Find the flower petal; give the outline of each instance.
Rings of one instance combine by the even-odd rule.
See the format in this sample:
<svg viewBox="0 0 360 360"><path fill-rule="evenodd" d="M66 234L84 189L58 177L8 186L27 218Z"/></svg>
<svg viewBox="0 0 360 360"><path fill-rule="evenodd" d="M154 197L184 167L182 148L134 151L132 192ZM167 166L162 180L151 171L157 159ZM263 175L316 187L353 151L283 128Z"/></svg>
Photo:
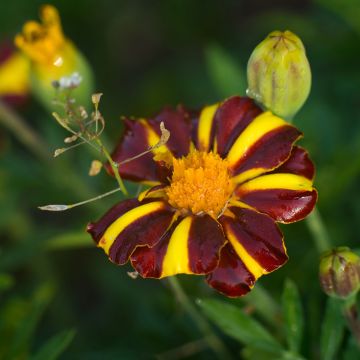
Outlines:
<svg viewBox="0 0 360 360"><path fill-rule="evenodd" d="M251 98L235 96L224 101L219 107L215 115L216 131L217 152L223 157L226 156L230 148L234 143L236 139L250 123L253 119L263 112L254 102Z"/></svg>
<svg viewBox="0 0 360 360"><path fill-rule="evenodd" d="M249 181L241 185L236 189L235 193L239 200L255 208L259 211L272 217L275 221L287 223L301 220L311 212L315 205L317 198L317 192L312 186L312 181L303 176L292 174L271 173L273 174L264 175ZM306 168L304 173L311 175Z"/></svg>
<svg viewBox="0 0 360 360"><path fill-rule="evenodd" d="M154 246L160 239L167 230L173 220L174 214L173 210L163 201L153 201L133 207L127 211L121 211L115 215L115 210L112 210L96 223L88 225L88 230L91 234L95 234L98 242L98 246L103 248L110 260L120 265L125 264L136 247L141 246ZM104 230L104 224L106 224L106 228Z"/></svg>
<svg viewBox="0 0 360 360"><path fill-rule="evenodd" d="M214 140L215 132L215 115L218 109L219 105L218 103L213 105L204 107L201 111L198 120L197 125L197 129L195 137L195 144L198 150L203 151L208 151L212 150Z"/></svg>
<svg viewBox="0 0 360 360"><path fill-rule="evenodd" d="M141 203L136 199L128 199L118 203L111 208L103 215L101 219L94 223L89 223L87 227L87 231L91 234L95 242L98 244L104 233L109 226L118 218L127 212L136 207Z"/></svg>
<svg viewBox="0 0 360 360"><path fill-rule="evenodd" d="M159 141L159 137L145 120L134 121L126 119L124 120L125 126L125 131L118 145L112 154L112 158L116 163L120 163L138 155L153 146ZM154 153L150 152L140 157L125 163L119 165L119 172L122 177L134 181L143 181L152 183L161 181L161 177L158 173L157 163L153 159ZM112 168L107 163L106 168L110 174L113 174ZM167 148L163 146L164 150Z"/></svg>
<svg viewBox="0 0 360 360"><path fill-rule="evenodd" d="M192 128L191 127L191 122L189 114L183 107L179 106L174 110L170 108L165 108L156 116L152 119L147 120L154 130L160 137L161 133L160 128L160 123L163 122L166 129L170 131L170 137L167 143L167 146L175 157L180 157L188 154L190 146Z"/></svg>
<svg viewBox="0 0 360 360"><path fill-rule="evenodd" d="M294 127L286 123L285 121L269 112L265 112L255 118L245 130L238 137L228 153L227 159L234 176L234 181L240 183L274 169L282 164L289 158L294 142L301 136L301 132Z"/></svg>
<svg viewBox="0 0 360 360"><path fill-rule="evenodd" d="M241 207L229 206L230 214L225 214L220 218L220 222L223 226L225 234L235 251L251 274L256 279L265 274L275 270L286 262L288 259L283 241L283 237L281 232L275 223L271 218L264 214L259 213L251 209Z"/></svg>
<svg viewBox="0 0 360 360"><path fill-rule="evenodd" d="M250 291L255 282L255 278L253 274L249 272L249 271L236 253L232 246L228 243L221 251L219 264L217 268L206 276L207 283L216 290L225 295L231 297L238 297L244 295Z"/></svg>
<svg viewBox="0 0 360 360"><path fill-rule="evenodd" d="M208 215L201 216L190 216L186 217L177 223L155 246L151 247L138 248L131 257L132 263L135 269L144 277L154 277L159 278L174 275L179 273L194 274L204 274L214 270L218 264L220 250L226 241L220 226L217 222Z"/></svg>
<svg viewBox="0 0 360 360"><path fill-rule="evenodd" d="M226 240L222 231L221 225L211 217L207 215L193 217L193 221L190 228L188 244L189 260L189 267L193 273L199 274L203 274L213 270L218 265L220 249L224 246Z"/></svg>
<svg viewBox="0 0 360 360"><path fill-rule="evenodd" d="M294 146L291 154L288 160L275 170L274 173L290 173L306 177L311 181L314 177L315 173L315 169L314 165L310 159L306 150L298 146Z"/></svg>

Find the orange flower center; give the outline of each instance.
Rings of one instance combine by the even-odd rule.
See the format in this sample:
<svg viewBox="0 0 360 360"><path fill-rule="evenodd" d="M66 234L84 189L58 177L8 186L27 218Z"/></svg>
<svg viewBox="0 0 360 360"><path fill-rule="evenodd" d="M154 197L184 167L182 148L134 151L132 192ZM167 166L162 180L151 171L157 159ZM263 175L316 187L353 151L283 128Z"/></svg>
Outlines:
<svg viewBox="0 0 360 360"><path fill-rule="evenodd" d="M202 152L193 149L186 157L178 159L173 158L173 172L171 184L166 190L170 205L183 211L189 211L195 214L206 213L215 218L220 214L226 205L234 189L234 185L229 174L227 161L221 158L218 154Z"/></svg>

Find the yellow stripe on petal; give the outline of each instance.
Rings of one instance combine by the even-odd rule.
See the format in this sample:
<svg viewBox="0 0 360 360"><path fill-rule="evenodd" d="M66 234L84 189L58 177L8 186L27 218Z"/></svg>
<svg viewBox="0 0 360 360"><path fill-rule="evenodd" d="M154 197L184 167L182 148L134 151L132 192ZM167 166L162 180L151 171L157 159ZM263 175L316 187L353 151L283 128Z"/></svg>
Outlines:
<svg viewBox="0 0 360 360"><path fill-rule="evenodd" d="M269 132L283 126L287 124L285 121L269 112L263 113L256 117L239 136L231 148L228 154L227 159L229 162L230 166L234 166L253 145L265 135Z"/></svg>
<svg viewBox="0 0 360 360"><path fill-rule="evenodd" d="M263 268L260 265L253 257L251 257L244 247L240 244L236 237L229 228L226 232L227 237L232 245L235 251L239 257L245 265L248 270L252 273L255 278L255 280L268 272Z"/></svg>
<svg viewBox="0 0 360 360"><path fill-rule="evenodd" d="M118 235L127 227L134 222L140 218L160 209L164 208L164 203L159 201L160 202L152 202L135 208L127 212L115 221L108 227L103 236L99 241L98 246L103 248L106 254L108 254L111 247Z"/></svg>
<svg viewBox="0 0 360 360"><path fill-rule="evenodd" d="M163 261L162 268L162 273L161 277L164 277L174 275L180 273L192 274L189 267L188 243L189 233L192 221L192 217L186 217L178 224L173 233L169 241L168 247Z"/></svg>
<svg viewBox="0 0 360 360"><path fill-rule="evenodd" d="M312 181L302 176L296 175L294 174L280 173L278 174L274 174L264 175L249 181L240 186L238 189L239 192L248 192L257 190L278 189L298 190L305 191L310 191L313 189L312 185Z"/></svg>
<svg viewBox="0 0 360 360"><path fill-rule="evenodd" d="M235 184L240 184L250 179L252 179L262 174L267 171L269 171L269 169L261 168L253 168L255 169L250 169L241 173L238 175L233 177L232 180Z"/></svg>
<svg viewBox="0 0 360 360"><path fill-rule="evenodd" d="M216 112L219 106L219 102L217 104L210 106L205 107L201 112L199 119L198 130L198 144L199 150L204 151L208 151L210 148L210 143L211 131L214 118Z"/></svg>

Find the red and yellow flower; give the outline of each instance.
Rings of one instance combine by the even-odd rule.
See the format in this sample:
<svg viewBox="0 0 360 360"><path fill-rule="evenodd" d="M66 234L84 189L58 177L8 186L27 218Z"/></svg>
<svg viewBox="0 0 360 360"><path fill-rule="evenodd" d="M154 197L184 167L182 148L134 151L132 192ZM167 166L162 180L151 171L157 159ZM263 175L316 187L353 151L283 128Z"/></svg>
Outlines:
<svg viewBox="0 0 360 360"><path fill-rule="evenodd" d="M130 261L134 269L144 278L161 278L181 273L203 275L210 286L228 296L241 296L250 291L258 277L276 270L288 260L282 234L276 223L291 223L302 219L310 213L317 199L317 192L313 187L314 167L305 150L293 144L303 135L298 129L269 112L264 112L249 98L236 96L214 105L205 107L199 112L191 112L179 106L176 110L166 109L152 119L126 120L126 131L112 156L115 162L119 163L140 153L157 143L160 138L159 124L163 122L171 135L167 144L141 157L120 166L120 173L123 178L152 185L136 199L129 199L116 204L98 222L88 224L88 231L113 263L122 265Z"/></svg>
<svg viewBox="0 0 360 360"><path fill-rule="evenodd" d="M60 16L58 11L53 5L45 5L40 8L40 18L41 22L31 20L26 22L23 27L22 32L16 35L14 40L15 44L23 54L31 62L31 83L32 91L43 104L53 110L52 101L54 97L54 89L51 83L65 76L69 76L75 72L80 74L83 80L81 88L76 90L74 96L80 104L86 104L89 100L93 85L93 78L91 69L85 58L73 43L63 33Z"/></svg>

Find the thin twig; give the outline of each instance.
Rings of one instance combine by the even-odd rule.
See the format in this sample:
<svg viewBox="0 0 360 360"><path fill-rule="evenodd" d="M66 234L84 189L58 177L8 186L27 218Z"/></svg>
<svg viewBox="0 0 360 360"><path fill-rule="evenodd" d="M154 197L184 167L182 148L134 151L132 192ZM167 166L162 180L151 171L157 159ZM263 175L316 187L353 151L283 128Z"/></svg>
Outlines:
<svg viewBox="0 0 360 360"><path fill-rule="evenodd" d="M0 122L9 130L13 133L15 137L27 147L30 151L43 160L49 160L51 157L47 144L43 140L28 124L22 117L2 101L0 99Z"/></svg>
<svg viewBox="0 0 360 360"><path fill-rule="evenodd" d="M75 207L101 199L114 193L121 190L120 188L117 188L97 196L74 204L64 205L66 204L58 204L41 206L37 207L41 210L50 211L63 211L71 209Z"/></svg>

